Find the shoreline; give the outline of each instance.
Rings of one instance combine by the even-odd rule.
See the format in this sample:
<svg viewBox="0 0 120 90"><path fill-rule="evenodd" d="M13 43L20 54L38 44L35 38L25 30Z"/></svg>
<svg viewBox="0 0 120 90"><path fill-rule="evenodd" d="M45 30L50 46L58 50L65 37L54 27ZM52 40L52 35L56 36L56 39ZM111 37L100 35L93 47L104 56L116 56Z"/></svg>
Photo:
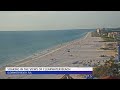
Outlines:
<svg viewBox="0 0 120 90"><path fill-rule="evenodd" d="M86 32L82 34L86 36L79 37L81 38L74 39L74 40L62 43L49 48L42 51L39 51L39 50L35 53L31 54L33 55L28 56L25 58L21 59L17 61L15 61L11 63L9 63L5 65L0 67L0 72L3 72L3 70L5 67L14 66L14 67L17 66L22 65L20 64L26 63L32 61L31 59L35 59L33 60L38 59L35 57L37 57L41 58L45 56L53 53L59 50L72 44L78 42L78 40L82 40L81 41L85 39L86 37L87 39L88 34L92 32ZM28 59L29 59L29 60L28 61Z"/></svg>
<svg viewBox="0 0 120 90"><path fill-rule="evenodd" d="M84 37L80 38L74 40L61 45L51 50L47 53L43 55L39 55L39 54L32 58L27 59L29 60L24 60L20 62L17 62L11 65L13 67L17 66L20 67L67 67L90 67L88 66L94 67L93 65L97 66L100 65L104 64L105 61L110 59L109 58L108 52L112 52L108 50L97 50L106 42L99 42L102 41L101 37L93 37L91 36L91 32L88 32ZM63 76L64 75L46 75L48 74L42 75L6 75L4 69L6 67L2 68L1 67L0 74L0 78L4 78L4 79L8 78L19 79L52 79L57 79ZM80 75L72 75L73 77L78 79ZM100 55L104 55L103 54L108 56L106 57L100 57Z"/></svg>

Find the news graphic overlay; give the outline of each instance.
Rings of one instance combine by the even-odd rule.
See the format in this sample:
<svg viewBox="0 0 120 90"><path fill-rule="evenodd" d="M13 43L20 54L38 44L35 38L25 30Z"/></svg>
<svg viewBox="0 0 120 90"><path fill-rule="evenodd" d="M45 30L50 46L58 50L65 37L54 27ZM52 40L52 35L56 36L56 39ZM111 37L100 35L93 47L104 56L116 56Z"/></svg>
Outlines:
<svg viewBox="0 0 120 90"><path fill-rule="evenodd" d="M92 74L93 68L94 67L6 67L5 70L6 74Z"/></svg>

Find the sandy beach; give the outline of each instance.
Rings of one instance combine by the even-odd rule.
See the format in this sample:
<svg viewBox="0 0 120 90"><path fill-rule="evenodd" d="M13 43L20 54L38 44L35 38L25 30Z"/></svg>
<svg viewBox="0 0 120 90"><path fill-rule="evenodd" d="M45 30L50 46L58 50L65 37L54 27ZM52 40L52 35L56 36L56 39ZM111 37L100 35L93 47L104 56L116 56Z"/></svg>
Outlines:
<svg viewBox="0 0 120 90"><path fill-rule="evenodd" d="M31 57L29 57L22 61L14 63L10 65L6 65L8 66L24 67L80 67L93 66L104 64L104 62L110 58L110 52L114 52L111 50L101 50L100 47L106 42L100 42L102 41L101 37L91 37L91 32L88 32L84 38L78 39L62 45L60 45L57 47L51 50L48 50L48 52L42 55L38 53L39 54L36 54ZM0 70L0 79L8 79L6 78L13 79L58 79L62 77L64 75L6 75L4 69L6 67L2 67ZM74 78L79 79L81 78L80 75L70 75ZM100 55L106 55L106 57L100 57Z"/></svg>

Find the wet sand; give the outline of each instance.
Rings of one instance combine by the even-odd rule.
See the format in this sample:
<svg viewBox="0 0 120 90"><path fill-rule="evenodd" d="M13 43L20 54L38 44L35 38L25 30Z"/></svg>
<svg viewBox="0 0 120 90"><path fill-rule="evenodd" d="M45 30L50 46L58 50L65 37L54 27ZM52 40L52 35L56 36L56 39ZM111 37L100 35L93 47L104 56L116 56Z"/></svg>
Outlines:
<svg viewBox="0 0 120 90"><path fill-rule="evenodd" d="M75 40L73 41L57 47L52 50L48 50L48 52L47 53L42 55L38 54L37 54L32 57L30 57L22 61L14 63L15 64L8 65L6 66L10 66L23 67L80 67L93 66L93 67L98 65L105 64L103 63L107 60L109 60L110 56L108 53L112 51L110 50L102 50L98 49L106 42L99 42L102 41L101 37L91 37L91 32L88 32L88 33L84 38ZM14 79L58 79L62 77L64 75L6 75L4 69L6 67L2 67L0 70L0 79L7 79L5 78ZM74 78L79 79L81 78L80 75L69 75L72 76ZM100 57L100 55L106 55L106 57Z"/></svg>

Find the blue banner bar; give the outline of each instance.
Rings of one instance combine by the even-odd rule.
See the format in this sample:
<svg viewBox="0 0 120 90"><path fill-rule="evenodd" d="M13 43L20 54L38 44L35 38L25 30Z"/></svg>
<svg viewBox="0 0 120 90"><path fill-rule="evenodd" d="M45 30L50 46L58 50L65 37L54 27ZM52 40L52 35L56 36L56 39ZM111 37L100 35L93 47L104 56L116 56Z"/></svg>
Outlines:
<svg viewBox="0 0 120 90"><path fill-rule="evenodd" d="M92 74L92 71L6 71L6 74Z"/></svg>

